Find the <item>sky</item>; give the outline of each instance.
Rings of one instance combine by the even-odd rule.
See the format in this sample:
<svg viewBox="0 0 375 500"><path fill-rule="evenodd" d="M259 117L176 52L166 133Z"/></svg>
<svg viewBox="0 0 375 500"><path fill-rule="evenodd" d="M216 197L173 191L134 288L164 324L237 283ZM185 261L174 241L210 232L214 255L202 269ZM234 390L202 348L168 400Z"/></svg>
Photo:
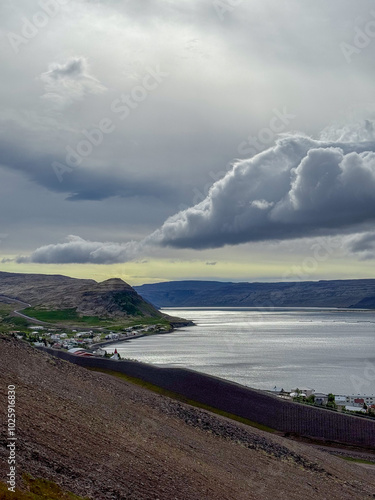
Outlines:
<svg viewBox="0 0 375 500"><path fill-rule="evenodd" d="M196 279L235 281L270 281L363 278L375 278L375 90L374 86L375 8L371 0L251 0L2 0L0 7L0 52L2 75L0 86L0 267L1 271L58 274L102 280L116 276L134 285L167 280Z"/></svg>

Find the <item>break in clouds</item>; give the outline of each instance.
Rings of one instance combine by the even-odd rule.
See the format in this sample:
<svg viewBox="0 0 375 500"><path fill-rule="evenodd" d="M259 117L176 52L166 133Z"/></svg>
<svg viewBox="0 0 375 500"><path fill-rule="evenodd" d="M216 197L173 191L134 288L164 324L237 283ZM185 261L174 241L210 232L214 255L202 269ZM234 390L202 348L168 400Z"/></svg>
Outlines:
<svg viewBox="0 0 375 500"><path fill-rule="evenodd" d="M375 237L373 233L364 233L364 227L375 220L375 143L372 125L368 121L365 128L336 130L326 130L318 141L302 135L293 135L280 138L275 146L248 159L235 162L231 170L220 180L213 184L206 198L201 202L168 218L161 227L141 241L121 244L92 242L73 236L63 243L49 245L38 248L28 257L19 257L17 262L58 263L113 263L124 262L145 253L150 254L153 246L166 246L178 248L205 249L252 242L295 239L330 234L353 234L347 240L348 251L359 254L360 258L372 258L375 254Z"/></svg>

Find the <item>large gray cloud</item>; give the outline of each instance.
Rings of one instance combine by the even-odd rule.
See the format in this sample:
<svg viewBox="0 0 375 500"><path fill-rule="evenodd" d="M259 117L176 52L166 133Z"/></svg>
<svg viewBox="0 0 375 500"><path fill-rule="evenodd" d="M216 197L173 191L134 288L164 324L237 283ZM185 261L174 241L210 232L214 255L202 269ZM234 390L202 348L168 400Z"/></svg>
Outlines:
<svg viewBox="0 0 375 500"><path fill-rule="evenodd" d="M238 161L231 171L213 185L204 201L169 218L161 227L142 241L119 245L86 242L78 239L65 244L51 245L40 248L31 255L30 260L34 262L62 262L77 261L77 254L80 262L118 262L149 251L153 245L170 246L180 248L205 249L250 242L282 240L327 234L337 234L355 230L364 224L375 220L375 141L359 141L359 137L372 138L373 132L370 124L366 124L365 133L362 129L347 131L352 141L345 142L314 140L305 136L297 135L280 138L275 146L247 160ZM354 251L359 248L360 241L352 245ZM334 132L325 131L325 137ZM338 135L342 136L342 131L337 131Z"/></svg>
<svg viewBox="0 0 375 500"><path fill-rule="evenodd" d="M232 170L221 180L215 183L204 201L168 219L154 236L162 245L199 249L230 245L253 241L280 240L323 234L328 231L339 232L375 219L375 142L323 142L300 136L281 138L275 146L251 159L237 162Z"/></svg>
<svg viewBox="0 0 375 500"><path fill-rule="evenodd" d="M24 254L51 241L62 241L67 234L77 234L87 240L120 241L143 238L181 208L194 205L205 199L212 182L228 170L227 165L234 157L246 158L240 145L269 125L274 109L286 109L296 117L285 130L303 130L312 137L328 123L375 116L373 85L373 63L375 44L373 37L348 63L341 49L342 42L352 43L357 29L363 29L372 18L373 0L318 0L311 2L268 0L243 1L220 16L211 0L97 0L71 0L62 4L55 15L31 37L22 42L16 55L9 41L9 32L22 35L26 18L32 23L43 2L36 0L4 1L0 3L0 55L2 62L0 136L0 173L3 182L13 173L14 208L10 211L8 198L0 196L1 232L10 233L11 255ZM66 171L61 182L52 167L53 162L66 163L67 146L76 149L85 136L83 132L95 129L103 118L110 118L116 127L75 169ZM149 68L159 65L169 76L123 120L111 108L111 103L140 85ZM263 195L253 200L253 220L270 213L268 197ZM323 142L348 142L348 134L343 130L337 137L322 138ZM165 227L152 238L165 244L168 240ZM233 208L238 228L245 225L246 209L241 217ZM295 186L294 195L297 201L306 186ZM275 145L272 136L259 150ZM186 243L195 249L198 244L187 237ZM230 239L219 231L223 243ZM195 253L186 251L185 255L195 259ZM172 234L170 245L179 244ZM22 209L29 220L22 221ZM285 205L284 218L290 216ZM213 244L222 244L211 237Z"/></svg>

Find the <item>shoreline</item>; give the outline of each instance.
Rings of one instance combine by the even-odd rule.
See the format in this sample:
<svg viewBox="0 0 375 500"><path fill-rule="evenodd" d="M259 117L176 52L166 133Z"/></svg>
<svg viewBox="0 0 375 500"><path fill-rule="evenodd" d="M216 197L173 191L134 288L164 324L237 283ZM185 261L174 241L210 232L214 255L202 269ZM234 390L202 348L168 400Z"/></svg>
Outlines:
<svg viewBox="0 0 375 500"><path fill-rule="evenodd" d="M375 311L369 310L333 310L329 313L313 312L307 315L299 309L292 317L293 324L286 338L293 339L293 332L300 338L306 338L306 332L314 333L309 338L309 348L304 350L300 347L297 349L306 363L302 373L298 363L285 370L283 366L283 359L276 353L274 362L268 358L262 359L262 365L268 367L259 379L252 367L254 363L254 352L259 360L262 353L267 352L269 344L265 345L261 332L267 331L270 325L266 322L258 333L257 324L249 323L253 333L247 333L248 321L263 321L263 318L254 317L248 312L240 313L233 311L228 322L229 313L225 312L218 316L215 310L209 313L185 312L185 317L193 320L197 323L195 330L183 329L171 339L150 339L142 344L137 342L131 346L116 341L104 348L113 353L115 346L122 358L131 358L153 362L161 366L184 366L193 368L199 366L201 370L223 377L230 376L234 380L251 387L256 387L262 390L271 390L274 386L288 388L290 392L297 387L314 388L315 392L327 395L332 392L337 395L351 395L358 392L370 395L374 392L368 384L367 378L361 391L356 391L349 374L353 373L363 377L360 366L351 363L352 371L348 373L332 357L335 348L324 352L324 359L328 360L323 373L318 373L313 361L314 356L311 352L323 353L320 343L315 342L314 338L323 339L329 334L338 342L357 331L364 336L364 342L371 346ZM291 357L289 349L283 347L282 337L272 335L272 345L281 346L286 358ZM283 333L284 321L289 321L289 315L276 319L281 320L276 332ZM345 360L350 354L350 347L344 344L341 348ZM162 310L170 314L183 315L183 311L170 310ZM222 364L221 350L225 349L225 360ZM237 326L244 335L235 336ZM238 359L242 360L239 365L232 369L232 363L237 363ZM272 316L266 313L266 321L273 321ZM225 362L231 365L230 369L225 368ZM325 320L320 324L320 317ZM240 317L240 327L237 324Z"/></svg>
<svg viewBox="0 0 375 500"><path fill-rule="evenodd" d="M93 344L89 348L89 350L97 349L105 346L109 346L115 344L128 342L128 341L148 336L161 335L169 334L178 329L188 327L197 326L192 322L185 322L188 324L181 324L181 326L175 326L171 325L171 329L167 331L161 331L148 333L144 333L133 335L128 336L125 338L114 340L109 340Z"/></svg>

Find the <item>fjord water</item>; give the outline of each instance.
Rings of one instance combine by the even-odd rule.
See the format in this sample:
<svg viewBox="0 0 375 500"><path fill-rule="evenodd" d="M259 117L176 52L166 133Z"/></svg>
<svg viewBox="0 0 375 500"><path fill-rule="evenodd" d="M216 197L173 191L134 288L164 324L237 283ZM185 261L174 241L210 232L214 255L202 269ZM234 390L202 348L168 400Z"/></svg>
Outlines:
<svg viewBox="0 0 375 500"><path fill-rule="evenodd" d="M232 308L168 308L161 310L170 315L193 320L197 326L179 329L169 334L144 337L115 345L121 356L161 366L186 367L233 381L251 387L270 390L275 386L287 390L310 387L319 392L330 392L341 394L375 393L375 311L343 310L338 309Z"/></svg>

